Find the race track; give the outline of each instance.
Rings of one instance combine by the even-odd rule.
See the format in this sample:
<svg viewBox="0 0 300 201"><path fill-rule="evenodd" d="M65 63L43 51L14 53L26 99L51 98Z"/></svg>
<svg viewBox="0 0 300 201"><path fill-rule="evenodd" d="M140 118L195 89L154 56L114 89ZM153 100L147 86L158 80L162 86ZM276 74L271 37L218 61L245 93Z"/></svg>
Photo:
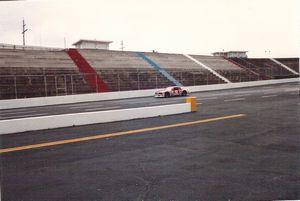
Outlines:
<svg viewBox="0 0 300 201"><path fill-rule="evenodd" d="M194 93L198 100L198 111L194 113L118 122L4 135L1 136L1 200L52 200L189 200L265 200L300 199L300 175L299 171L300 159L299 154L300 112L299 83L292 83L257 87L209 92ZM8 119L68 113L93 111L178 103L183 102L184 98L180 97L165 99L157 99L151 97L134 99L73 104L43 107L1 110L1 119Z"/></svg>

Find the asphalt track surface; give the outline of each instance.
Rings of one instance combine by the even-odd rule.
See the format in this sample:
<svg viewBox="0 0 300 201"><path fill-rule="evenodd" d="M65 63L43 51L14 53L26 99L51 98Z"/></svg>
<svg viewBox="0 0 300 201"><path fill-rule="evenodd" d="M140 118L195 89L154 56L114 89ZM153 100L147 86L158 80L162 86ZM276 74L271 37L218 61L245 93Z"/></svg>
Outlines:
<svg viewBox="0 0 300 201"><path fill-rule="evenodd" d="M177 115L110 123L5 135L1 136L1 199L10 201L19 200L117 200L267 200L300 199L300 137L300 114L299 83L293 83L251 88L197 93L191 95L198 97L199 112ZM165 99L144 98L116 101L107 104L127 106L136 102L135 106L149 106L149 104L159 104L183 102L183 97ZM98 138L81 140L89 136L98 136ZM38 113L48 107L35 108ZM50 143L46 146L34 147L44 143ZM11 148L9 152L2 152L7 148ZM27 149L17 149L26 145ZM70 139L78 139L78 141L67 141ZM50 106L49 111L55 111Z"/></svg>
<svg viewBox="0 0 300 201"><path fill-rule="evenodd" d="M10 109L0 110L0 120L24 118L40 116L59 115L59 114L76 113L89 112L110 110L114 110L130 108L144 107L148 107L162 105L181 103L185 102L185 97L167 98L169 99L163 98L145 97L147 98L140 98L119 100L101 101L88 102L68 104L57 105L37 107L22 108L14 109ZM282 84L270 86L256 87L229 90L214 92L204 92L194 93L190 95L197 97L200 102L209 102L215 99L219 99L221 95L225 101L236 101L258 96L262 98L271 98L274 96L282 94L299 94L299 83L293 83L291 84Z"/></svg>

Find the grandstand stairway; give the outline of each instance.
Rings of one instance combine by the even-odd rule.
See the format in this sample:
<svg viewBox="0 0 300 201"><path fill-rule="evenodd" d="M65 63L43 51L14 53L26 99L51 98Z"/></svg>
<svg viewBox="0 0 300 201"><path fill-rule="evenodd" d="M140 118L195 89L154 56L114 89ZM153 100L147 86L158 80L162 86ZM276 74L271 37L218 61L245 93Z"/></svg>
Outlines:
<svg viewBox="0 0 300 201"><path fill-rule="evenodd" d="M298 75L283 67L283 66L272 60L267 58L231 58L231 59L240 64L260 74L261 75L270 79L279 79L286 78L297 77Z"/></svg>
<svg viewBox="0 0 300 201"><path fill-rule="evenodd" d="M231 81L230 81L226 78L211 68L201 62L193 57L189 55L185 54L184 55L184 56L195 62L197 64L204 68L210 72L214 75L221 79L222 80L226 83L231 83Z"/></svg>
<svg viewBox="0 0 300 201"><path fill-rule="evenodd" d="M260 78L260 79L264 80L268 80L273 78L272 77L269 73L266 73L266 70L269 70L267 69L265 70L248 61L248 59L236 57L229 60L232 62L237 64L235 65L238 65L244 67L246 69L248 69L256 74L259 74Z"/></svg>
<svg viewBox="0 0 300 201"><path fill-rule="evenodd" d="M282 67L286 69L292 73L296 75L298 75L300 74L289 67L282 63L276 60L277 59L270 58L270 60L276 63Z"/></svg>
<svg viewBox="0 0 300 201"><path fill-rule="evenodd" d="M227 57L223 57L224 59L234 64L247 71L247 72L256 76L260 79L264 80L271 79L270 77L261 75L253 70L250 70L252 69L246 67L239 63L235 61L234 60Z"/></svg>
<svg viewBox="0 0 300 201"><path fill-rule="evenodd" d="M137 55L142 58L142 59L148 63L156 70L170 81L177 86L183 86L180 82L176 80L173 76L163 69L160 65L156 63L148 57L143 53L141 52L137 52Z"/></svg>
<svg viewBox="0 0 300 201"><path fill-rule="evenodd" d="M292 69L296 72L299 73L299 58L276 58L276 60Z"/></svg>
<svg viewBox="0 0 300 201"><path fill-rule="evenodd" d="M70 57L74 62L82 73L84 74L85 78L92 88L95 89L96 92L107 92L111 90L109 88L106 84L97 73L84 58L77 50L78 49L70 49L66 51Z"/></svg>

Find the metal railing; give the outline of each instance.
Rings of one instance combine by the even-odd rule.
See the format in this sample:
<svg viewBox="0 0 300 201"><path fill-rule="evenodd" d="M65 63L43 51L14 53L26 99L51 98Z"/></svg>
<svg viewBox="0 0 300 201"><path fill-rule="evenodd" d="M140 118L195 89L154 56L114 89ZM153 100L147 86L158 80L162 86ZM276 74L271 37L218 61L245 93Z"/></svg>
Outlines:
<svg viewBox="0 0 300 201"><path fill-rule="evenodd" d="M49 47L37 46L30 46L26 45L26 46L21 45L9 44L4 43L0 43L0 49L4 49L19 50L40 50L57 51L61 51L65 49L62 48Z"/></svg>

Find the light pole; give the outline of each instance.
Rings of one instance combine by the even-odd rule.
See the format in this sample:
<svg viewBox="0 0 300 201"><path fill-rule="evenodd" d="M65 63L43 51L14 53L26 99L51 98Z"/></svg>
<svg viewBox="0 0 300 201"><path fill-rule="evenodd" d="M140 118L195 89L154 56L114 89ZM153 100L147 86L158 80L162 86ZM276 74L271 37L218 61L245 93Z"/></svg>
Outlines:
<svg viewBox="0 0 300 201"><path fill-rule="evenodd" d="M123 40L122 40L120 45L122 46L120 48L123 52L125 48L124 45Z"/></svg>
<svg viewBox="0 0 300 201"><path fill-rule="evenodd" d="M26 27L24 26L26 26L24 18L23 19L23 32L22 30L23 38L23 46L25 46L25 32L29 30L24 28Z"/></svg>
<svg viewBox="0 0 300 201"><path fill-rule="evenodd" d="M268 55L269 58L270 56L271 51L269 50L265 50L265 54Z"/></svg>

